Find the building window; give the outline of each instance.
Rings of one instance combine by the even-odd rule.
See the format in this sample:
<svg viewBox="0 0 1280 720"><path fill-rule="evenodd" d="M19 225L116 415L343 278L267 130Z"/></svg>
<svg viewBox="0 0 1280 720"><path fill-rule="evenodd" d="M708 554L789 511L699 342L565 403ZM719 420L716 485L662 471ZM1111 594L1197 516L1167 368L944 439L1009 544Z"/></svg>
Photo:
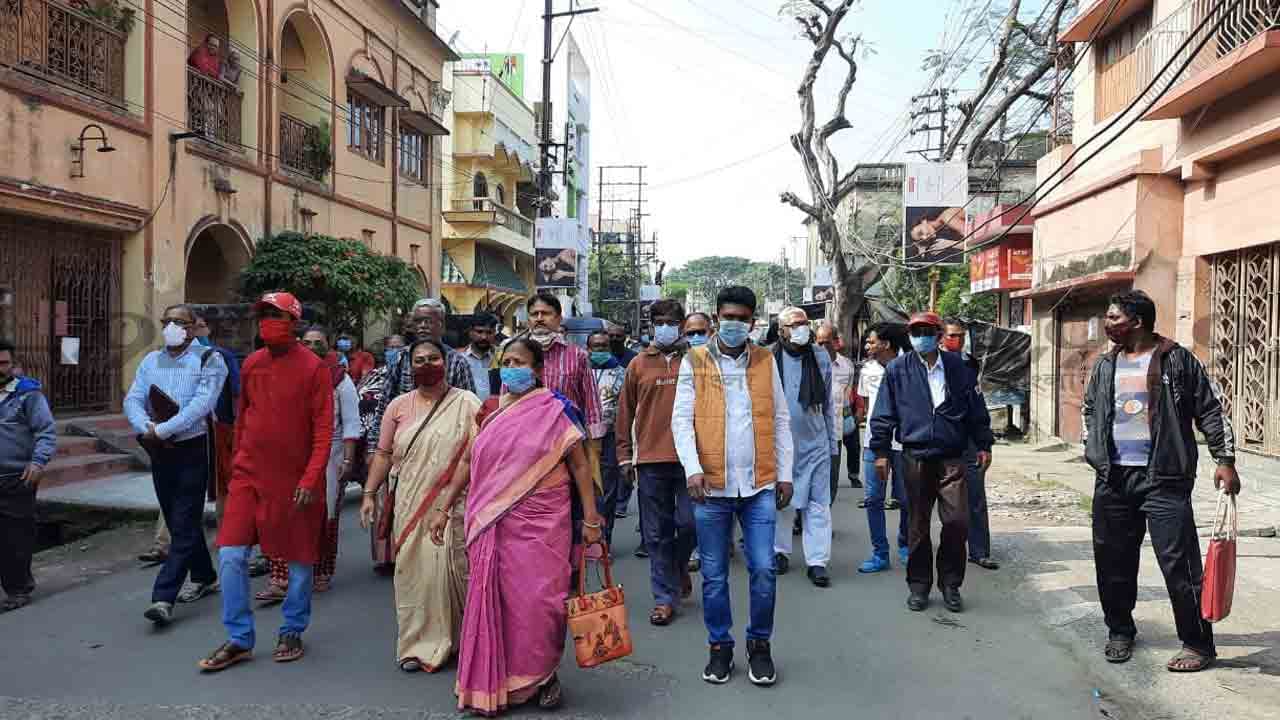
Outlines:
<svg viewBox="0 0 1280 720"><path fill-rule="evenodd" d="M374 245L374 241L375 231L371 229L362 229L362 241L365 246L372 249Z"/></svg>
<svg viewBox="0 0 1280 720"><path fill-rule="evenodd" d="M1149 7L1126 20L1099 42L1096 51L1097 72L1096 76L1097 90L1095 102L1095 120L1101 120L1123 109L1135 99L1146 83L1140 74L1142 59L1136 51L1140 43L1150 31L1152 26L1152 9Z"/></svg>
<svg viewBox="0 0 1280 720"><path fill-rule="evenodd" d="M350 150L380 164L384 162L383 143L385 109L360 95L348 92L348 145Z"/></svg>
<svg viewBox="0 0 1280 720"><path fill-rule="evenodd" d="M488 197L488 188L486 176L481 172L477 172L473 179L473 210L484 210L484 199Z"/></svg>
<svg viewBox="0 0 1280 720"><path fill-rule="evenodd" d="M400 131L400 146L399 165L401 173L406 177L420 183L426 183L427 179L425 160L426 160L426 136L415 130L402 127Z"/></svg>
<svg viewBox="0 0 1280 720"><path fill-rule="evenodd" d="M496 200L498 204L505 206L507 205L505 189L503 185L499 184L495 186L496 196Z"/></svg>

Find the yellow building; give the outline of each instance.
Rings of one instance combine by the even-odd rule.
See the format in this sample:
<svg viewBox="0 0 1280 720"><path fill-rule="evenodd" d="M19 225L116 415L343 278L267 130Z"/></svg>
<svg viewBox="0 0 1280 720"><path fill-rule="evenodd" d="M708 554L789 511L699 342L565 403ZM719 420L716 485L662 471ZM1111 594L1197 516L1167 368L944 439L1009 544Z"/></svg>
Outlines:
<svg viewBox="0 0 1280 720"><path fill-rule="evenodd" d="M444 190L441 281L444 295L454 313L466 314L487 311L498 315L508 327L514 327L514 313L533 288L535 171L536 153L534 111L490 70L488 60L466 60L453 69L451 179L446 182Z"/></svg>
<svg viewBox="0 0 1280 720"><path fill-rule="evenodd" d="M435 32L436 0L176 0L89 0L88 7L57 0L0 3L0 283L0 329L15 336L27 371L45 382L58 412L116 409L131 366L157 344L156 320L165 306L175 302L218 303L233 301L236 278L261 238L289 229L361 240L379 252L397 255L419 268L425 291L438 291L440 141L448 98L441 82L444 63L459 58ZM189 62L210 36L219 47L211 65Z"/></svg>

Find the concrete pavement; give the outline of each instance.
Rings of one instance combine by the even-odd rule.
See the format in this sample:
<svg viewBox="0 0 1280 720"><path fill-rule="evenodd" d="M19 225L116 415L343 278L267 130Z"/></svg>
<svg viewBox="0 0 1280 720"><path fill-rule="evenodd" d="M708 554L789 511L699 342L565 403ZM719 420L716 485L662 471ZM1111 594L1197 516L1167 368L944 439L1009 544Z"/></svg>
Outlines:
<svg viewBox="0 0 1280 720"><path fill-rule="evenodd" d="M936 604L923 614L904 609L906 590L901 568L874 576L859 576L854 569L868 550L863 513L854 506L861 492L844 490L835 508L836 533L831 590L814 589L800 570L780 578L774 653L781 679L777 688L759 689L746 682L743 657L732 684L715 688L699 680L707 651L698 592L670 628L650 627L647 563L630 556L637 538L633 518L618 523L618 575L627 588L636 654L593 672L578 670L570 654L563 665L567 704L558 717L774 718L793 713L890 718L1088 718L1092 712L1095 663L1081 661L1067 645L1042 629L1036 614L1018 597L1015 573L972 570L965 588L969 611L953 616ZM344 513L343 548L334 590L316 598L306 659L293 665L275 665L269 658L279 608L259 612L258 659L215 676L199 676L194 662L222 641L218 596L178 609L175 625L156 631L142 618L154 572L132 568L38 601L22 611L0 616L0 634L12 650L0 676L0 716L7 718L337 717L346 718L453 717L452 666L439 675L404 675L395 668L393 653L395 625L391 583L368 570L367 537L355 524L353 506ZM746 609L746 571L739 556L732 568L738 635Z"/></svg>

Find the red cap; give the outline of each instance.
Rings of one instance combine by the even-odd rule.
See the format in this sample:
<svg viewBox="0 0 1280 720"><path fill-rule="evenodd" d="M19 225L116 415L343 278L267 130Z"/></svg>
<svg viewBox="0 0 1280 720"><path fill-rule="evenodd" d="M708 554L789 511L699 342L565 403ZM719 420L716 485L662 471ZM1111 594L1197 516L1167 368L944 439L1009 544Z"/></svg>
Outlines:
<svg viewBox="0 0 1280 720"><path fill-rule="evenodd" d="M270 306L291 314L296 320L301 320L302 316L302 305L291 293L283 292L272 292L264 295L254 306L254 311L259 311L265 306Z"/></svg>
<svg viewBox="0 0 1280 720"><path fill-rule="evenodd" d="M911 315L908 324L908 329L915 326L926 325L941 328L942 322L938 314L929 310L924 312L918 312Z"/></svg>

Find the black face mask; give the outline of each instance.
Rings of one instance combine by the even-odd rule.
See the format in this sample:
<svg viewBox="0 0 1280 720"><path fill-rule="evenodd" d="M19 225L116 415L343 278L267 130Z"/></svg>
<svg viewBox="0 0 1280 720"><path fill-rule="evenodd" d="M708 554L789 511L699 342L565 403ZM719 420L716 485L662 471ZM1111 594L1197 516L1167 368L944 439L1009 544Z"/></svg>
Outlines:
<svg viewBox="0 0 1280 720"><path fill-rule="evenodd" d="M610 340L610 346L614 355L623 355L626 350L625 341L621 340Z"/></svg>

